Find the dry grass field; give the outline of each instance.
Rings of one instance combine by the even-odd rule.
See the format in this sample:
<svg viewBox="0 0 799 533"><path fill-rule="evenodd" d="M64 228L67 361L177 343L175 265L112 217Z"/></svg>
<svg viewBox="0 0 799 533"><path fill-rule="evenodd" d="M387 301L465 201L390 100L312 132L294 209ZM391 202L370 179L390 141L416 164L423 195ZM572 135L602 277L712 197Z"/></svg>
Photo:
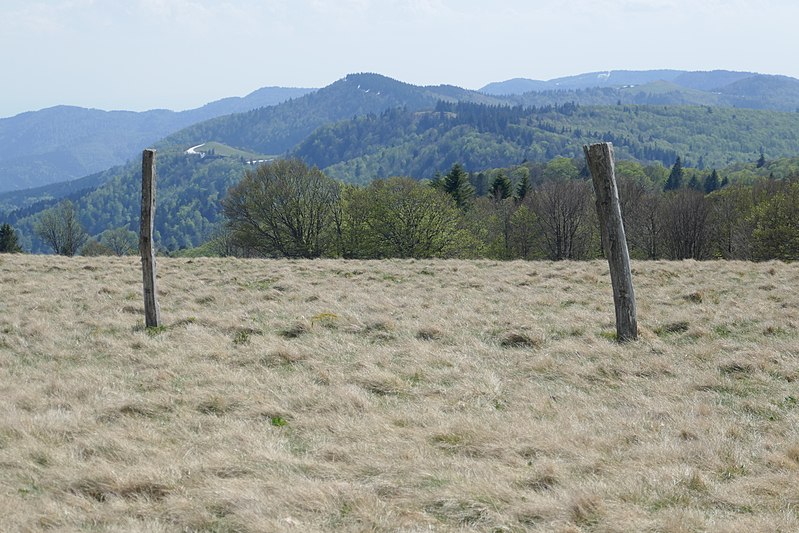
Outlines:
<svg viewBox="0 0 799 533"><path fill-rule="evenodd" d="M617 346L606 262L576 263L460 261L287 261L219 259L159 259L159 294L165 327L158 331L144 330L139 258L73 258L12 255L0 259L0 531L668 531L799 531L799 264L719 262L638 262L634 264L641 341Z"/></svg>

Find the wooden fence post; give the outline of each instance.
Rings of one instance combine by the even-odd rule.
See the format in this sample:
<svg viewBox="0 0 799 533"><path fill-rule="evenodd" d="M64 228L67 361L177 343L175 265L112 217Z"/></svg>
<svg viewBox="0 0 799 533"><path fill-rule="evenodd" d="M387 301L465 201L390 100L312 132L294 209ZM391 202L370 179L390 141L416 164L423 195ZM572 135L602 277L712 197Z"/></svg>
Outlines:
<svg viewBox="0 0 799 533"><path fill-rule="evenodd" d="M142 155L142 198L139 248L141 255L143 278L143 289L146 327L161 327L160 308L157 301L156 286L156 265L153 247L153 236L155 205L155 182L156 178L155 165L155 149L145 149Z"/></svg>
<svg viewBox="0 0 799 533"><path fill-rule="evenodd" d="M635 298L628 250L622 218L615 175L613 148L611 143L599 143L583 147L593 182L603 247L608 259L615 307L617 340L623 342L637 339L638 335Z"/></svg>

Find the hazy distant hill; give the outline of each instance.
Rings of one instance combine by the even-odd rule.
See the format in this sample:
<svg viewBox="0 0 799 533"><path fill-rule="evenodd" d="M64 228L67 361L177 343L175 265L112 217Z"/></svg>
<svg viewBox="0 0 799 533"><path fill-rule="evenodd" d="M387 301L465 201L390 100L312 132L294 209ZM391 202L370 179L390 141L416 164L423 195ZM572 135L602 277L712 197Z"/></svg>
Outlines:
<svg viewBox="0 0 799 533"><path fill-rule="evenodd" d="M717 89L733 106L757 109L777 109L785 111L799 112L799 79L783 76L776 76L758 75L743 79Z"/></svg>
<svg viewBox="0 0 799 533"><path fill-rule="evenodd" d="M194 123L218 116L275 104L307 94L313 89L299 89L270 87L258 90L243 98L228 98L211 103L199 108L180 112L157 110L142 112L120 111L105 111L69 106L58 106L0 119L0 191L17 190L74 179L123 163L138 151L171 133Z"/></svg>
<svg viewBox="0 0 799 533"><path fill-rule="evenodd" d="M650 71L615 71L591 73L546 81L515 79L486 85L479 91L493 95L505 95L524 105L543 105L573 102L585 105L609 105L613 103L663 105L704 105L785 111L791 112L799 111L799 80L784 76L775 76L722 70L689 72L673 70L654 70Z"/></svg>
<svg viewBox="0 0 799 533"><path fill-rule="evenodd" d="M603 87L621 87L635 85L642 85L658 81L665 81L672 82L683 87L707 91L715 89L754 75L755 73L718 70L710 71L652 70L639 71L626 70L607 71L586 73L544 81L518 78L501 82L490 83L479 90L484 93L498 95L521 94L528 91L573 90Z"/></svg>
<svg viewBox="0 0 799 533"><path fill-rule="evenodd" d="M621 87L627 85L638 85L660 80L670 81L687 72L675 70L660 70L632 71L622 70L585 73L572 76L557 78L546 81L517 78L501 82L491 83L478 90L487 94L500 95L521 94L528 91L573 90L600 87Z"/></svg>

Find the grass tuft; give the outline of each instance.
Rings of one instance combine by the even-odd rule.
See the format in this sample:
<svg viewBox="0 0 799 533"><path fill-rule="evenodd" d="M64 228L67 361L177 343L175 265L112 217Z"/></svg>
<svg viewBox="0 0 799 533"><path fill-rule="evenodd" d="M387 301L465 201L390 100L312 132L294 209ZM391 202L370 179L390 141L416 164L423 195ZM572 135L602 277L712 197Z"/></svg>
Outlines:
<svg viewBox="0 0 799 533"><path fill-rule="evenodd" d="M446 524L448 524L459 527L470 527L477 526L487 521L490 515L489 508L483 503L476 501L464 499L441 499L433 502L427 506L425 510Z"/></svg>
<svg viewBox="0 0 799 533"><path fill-rule="evenodd" d="M437 328L433 327L423 327L418 330L416 334L416 338L420 340L430 341L441 340L444 336L444 332Z"/></svg>
<svg viewBox="0 0 799 533"><path fill-rule="evenodd" d="M571 520L580 527L589 527L597 525L602 518L605 510L601 498L595 495L582 494L573 498L569 504L569 515Z"/></svg>
<svg viewBox="0 0 799 533"><path fill-rule="evenodd" d="M703 302L704 298L704 294L700 291L696 291L688 294L683 297L689 302L698 304Z"/></svg>
<svg viewBox="0 0 799 533"><path fill-rule="evenodd" d="M663 336L671 334L677 334L687 332L690 326L689 322L685 321L679 321L675 322L668 323L655 329L654 332L659 336Z"/></svg>
<svg viewBox="0 0 799 533"><path fill-rule="evenodd" d="M226 397L218 396L213 396L199 403L197 407L197 411L204 414L215 415L220 416L228 413L234 410L237 406L237 402Z"/></svg>
<svg viewBox="0 0 799 533"><path fill-rule="evenodd" d="M295 339L303 335L305 335L311 332L313 325L308 323L304 321L298 321L293 324L287 328L280 331L279 334L281 336L288 339Z"/></svg>
<svg viewBox="0 0 799 533"><path fill-rule="evenodd" d="M539 348L543 343L541 339L531 337L530 335L523 333L512 332L504 335L500 338L500 346L507 348Z"/></svg>

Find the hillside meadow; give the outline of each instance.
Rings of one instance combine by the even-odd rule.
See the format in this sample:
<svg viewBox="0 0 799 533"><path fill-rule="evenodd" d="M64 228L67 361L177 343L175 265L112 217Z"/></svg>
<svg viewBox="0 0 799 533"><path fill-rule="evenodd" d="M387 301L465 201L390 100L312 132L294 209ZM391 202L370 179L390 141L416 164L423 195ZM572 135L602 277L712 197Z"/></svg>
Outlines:
<svg viewBox="0 0 799 533"><path fill-rule="evenodd" d="M619 531L799 531L799 264L724 262L634 262L641 340L625 345L615 344L612 301L606 262L393 261L192 259L159 259L159 292L164 328L144 330L139 258L68 258L48 256L0 255L0 529L10 531Z"/></svg>

